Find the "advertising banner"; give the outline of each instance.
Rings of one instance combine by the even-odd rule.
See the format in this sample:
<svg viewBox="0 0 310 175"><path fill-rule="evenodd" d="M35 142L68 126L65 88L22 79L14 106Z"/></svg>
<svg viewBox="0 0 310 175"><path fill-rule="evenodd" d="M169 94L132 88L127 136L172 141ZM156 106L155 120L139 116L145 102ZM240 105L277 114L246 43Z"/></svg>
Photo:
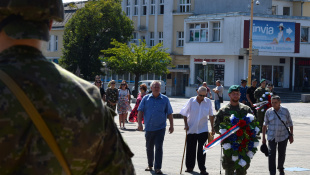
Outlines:
<svg viewBox="0 0 310 175"><path fill-rule="evenodd" d="M294 53L295 41L295 23L293 22L283 22L269 21L253 20L253 33L252 37L253 41L253 49L257 49L262 52L287 52Z"/></svg>

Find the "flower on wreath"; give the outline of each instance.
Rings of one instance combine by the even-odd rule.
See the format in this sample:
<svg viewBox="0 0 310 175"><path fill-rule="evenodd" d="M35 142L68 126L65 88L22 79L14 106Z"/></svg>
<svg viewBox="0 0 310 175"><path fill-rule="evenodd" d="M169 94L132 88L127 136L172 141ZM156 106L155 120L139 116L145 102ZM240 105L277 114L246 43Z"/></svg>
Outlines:
<svg viewBox="0 0 310 175"><path fill-rule="evenodd" d="M241 128L242 128L247 125L246 121L244 120L239 120L238 124L240 127Z"/></svg>
<svg viewBox="0 0 310 175"><path fill-rule="evenodd" d="M239 157L237 156L232 156L232 160L235 161L237 161Z"/></svg>
<svg viewBox="0 0 310 175"><path fill-rule="evenodd" d="M239 129L236 133L237 136L240 137L243 135L243 130L241 129Z"/></svg>
<svg viewBox="0 0 310 175"><path fill-rule="evenodd" d="M229 143L225 143L224 145L223 143L223 148L226 150L231 149L231 144Z"/></svg>
<svg viewBox="0 0 310 175"><path fill-rule="evenodd" d="M237 135L236 134L232 134L228 139L233 142L237 140Z"/></svg>
<svg viewBox="0 0 310 175"><path fill-rule="evenodd" d="M254 119L256 117L252 114L248 113L246 117L248 117L250 120L251 123Z"/></svg>
<svg viewBox="0 0 310 175"><path fill-rule="evenodd" d="M247 154L248 157L252 159L254 155L255 154L251 151L250 150Z"/></svg>
<svg viewBox="0 0 310 175"><path fill-rule="evenodd" d="M260 130L256 125L255 130L256 134L258 134Z"/></svg>
<svg viewBox="0 0 310 175"><path fill-rule="evenodd" d="M222 134L223 134L228 130L226 129L220 129L219 133L220 132Z"/></svg>
<svg viewBox="0 0 310 175"><path fill-rule="evenodd" d="M236 150L234 151L238 150L239 146L239 144L235 142L235 144L234 142L232 146L233 150Z"/></svg>
<svg viewBox="0 0 310 175"><path fill-rule="evenodd" d="M254 146L256 149L259 145L259 142L254 142Z"/></svg>
<svg viewBox="0 0 310 175"><path fill-rule="evenodd" d="M238 163L241 167L244 167L247 163L245 160L241 159L240 159Z"/></svg>
<svg viewBox="0 0 310 175"><path fill-rule="evenodd" d="M254 142L252 141L251 140L248 144L248 149L251 151L254 147Z"/></svg>

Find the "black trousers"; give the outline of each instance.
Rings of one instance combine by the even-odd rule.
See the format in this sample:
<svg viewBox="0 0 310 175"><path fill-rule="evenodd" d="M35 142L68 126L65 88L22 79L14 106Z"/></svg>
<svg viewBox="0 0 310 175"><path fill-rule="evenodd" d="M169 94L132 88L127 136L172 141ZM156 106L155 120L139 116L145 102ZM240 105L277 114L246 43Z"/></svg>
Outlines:
<svg viewBox="0 0 310 175"><path fill-rule="evenodd" d="M201 172L206 170L205 164L205 160L206 156L207 155L203 154L203 146L206 141L207 141L208 137L208 132L203 132L205 133L195 134L188 134L187 137L186 157L186 161L185 161L187 169L194 169L195 165L196 153L197 141L198 143L197 158L198 166Z"/></svg>
<svg viewBox="0 0 310 175"><path fill-rule="evenodd" d="M277 169L282 170L284 169L284 165L286 153L286 150L288 139L286 139L283 141L279 142L275 142L275 139L272 139L274 140L268 141L269 151L269 156L268 158L270 175L274 175L276 174L276 158L277 146L278 148L278 167Z"/></svg>

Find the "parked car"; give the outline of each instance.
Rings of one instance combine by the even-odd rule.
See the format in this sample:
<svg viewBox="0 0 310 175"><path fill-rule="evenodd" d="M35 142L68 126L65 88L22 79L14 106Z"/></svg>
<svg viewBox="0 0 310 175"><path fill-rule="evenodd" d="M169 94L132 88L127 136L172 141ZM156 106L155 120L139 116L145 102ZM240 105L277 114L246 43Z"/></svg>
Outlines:
<svg viewBox="0 0 310 175"><path fill-rule="evenodd" d="M152 92L150 86L153 81L155 81L155 80L142 80L138 82L138 86L140 86L142 84L146 84L147 88L147 93L151 93ZM157 81L160 81L161 83L161 92L162 94L166 94L166 85L164 81L160 80L156 80ZM134 93L134 90L135 86L133 86L132 89L132 93Z"/></svg>

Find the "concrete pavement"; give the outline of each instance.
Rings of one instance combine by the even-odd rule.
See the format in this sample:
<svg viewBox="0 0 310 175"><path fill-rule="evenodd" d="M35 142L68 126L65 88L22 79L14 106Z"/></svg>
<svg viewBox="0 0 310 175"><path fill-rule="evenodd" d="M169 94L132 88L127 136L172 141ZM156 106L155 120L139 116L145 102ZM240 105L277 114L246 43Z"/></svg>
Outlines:
<svg viewBox="0 0 310 175"><path fill-rule="evenodd" d="M283 103L281 104L290 110L294 126L294 130L295 140L293 144L288 144L285 165L286 168L295 167L310 169L310 137L308 133L310 122L310 103ZM169 121L167 119L167 127L163 151L163 157L162 170L164 174L175 175L180 173L183 152L184 148L185 138L184 124L183 119L174 119L174 133L170 134L168 132ZM137 123L129 123L125 125L127 129L125 130L120 130L125 140L134 154L133 161L137 175L143 175L156 174L153 172L147 172L143 170L147 167L147 162L144 132L136 131ZM248 170L248 174L266 175L269 174L268 167L268 159L264 154L259 151L257 152L252 160L250 168ZM208 152L206 156L206 167L210 175L216 174L220 174L220 160L221 150L219 145ZM175 97L170 97L171 104L175 113L178 113L189 98ZM309 175L310 171L293 172L289 171L284 171L288 175ZM186 173L184 172L186 168L184 162L182 174L199 174L198 166L196 161L195 173ZM118 126L118 116L114 118ZM225 174L224 170L222 168L222 174ZM224 100L224 104L229 103Z"/></svg>

